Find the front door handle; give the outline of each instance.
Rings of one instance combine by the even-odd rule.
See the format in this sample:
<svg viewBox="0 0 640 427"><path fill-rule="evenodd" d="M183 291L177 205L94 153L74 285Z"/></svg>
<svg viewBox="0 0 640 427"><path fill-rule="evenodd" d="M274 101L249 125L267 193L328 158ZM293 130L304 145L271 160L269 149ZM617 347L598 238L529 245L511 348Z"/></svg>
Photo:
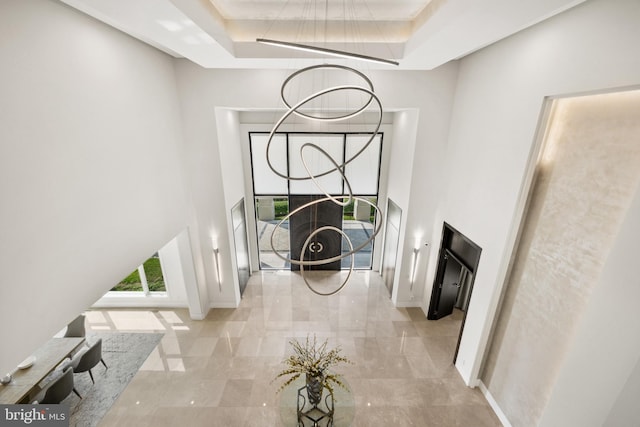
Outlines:
<svg viewBox="0 0 640 427"><path fill-rule="evenodd" d="M313 253L319 253L323 251L323 247L322 243L318 242L312 242L309 246L309 251Z"/></svg>

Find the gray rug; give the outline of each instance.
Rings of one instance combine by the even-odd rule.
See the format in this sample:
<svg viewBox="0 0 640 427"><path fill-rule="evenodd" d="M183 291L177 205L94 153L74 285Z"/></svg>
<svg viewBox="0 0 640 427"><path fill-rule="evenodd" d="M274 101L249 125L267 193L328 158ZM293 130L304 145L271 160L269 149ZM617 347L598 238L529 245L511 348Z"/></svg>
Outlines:
<svg viewBox="0 0 640 427"><path fill-rule="evenodd" d="M70 427L94 427L98 424L153 350L159 343L164 334L158 333L92 333L87 336L88 342L93 343L97 338L102 338L102 346L103 358L109 369L105 369L101 362L92 370L96 384L92 383L88 372L75 374L74 377L75 387L82 396L81 400L73 393L62 402L70 404Z"/></svg>

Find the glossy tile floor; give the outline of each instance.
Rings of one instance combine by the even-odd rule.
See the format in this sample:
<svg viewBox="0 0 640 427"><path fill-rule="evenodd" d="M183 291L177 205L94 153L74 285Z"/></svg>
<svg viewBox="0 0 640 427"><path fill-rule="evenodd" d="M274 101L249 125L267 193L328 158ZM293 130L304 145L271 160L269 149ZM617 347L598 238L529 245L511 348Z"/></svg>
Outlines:
<svg viewBox="0 0 640 427"><path fill-rule="evenodd" d="M341 293L330 297L320 297L310 292L297 274L276 271L255 273L251 278L238 309L212 309L204 321L191 321L186 309L131 310L123 309L89 311L87 315L89 329L98 330L164 332L165 336L101 422L100 427L115 426L174 426L187 427L210 426L282 426L279 407L281 394L275 394L280 383L271 381L282 367L282 360L290 351L289 341L293 338L305 339L309 333L340 347L343 354L356 363L340 369L351 388L355 405L352 426L463 426L476 427L501 425L479 390L466 387L451 362L455 348L461 317L459 313L437 321L428 321L420 309L394 308L378 275L370 272L356 272Z"/></svg>

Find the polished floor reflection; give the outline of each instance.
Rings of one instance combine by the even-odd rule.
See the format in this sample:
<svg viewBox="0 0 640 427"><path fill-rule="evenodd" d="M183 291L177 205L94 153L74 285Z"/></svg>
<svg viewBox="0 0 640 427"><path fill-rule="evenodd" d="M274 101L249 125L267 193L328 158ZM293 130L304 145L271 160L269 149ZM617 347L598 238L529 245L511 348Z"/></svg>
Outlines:
<svg viewBox="0 0 640 427"><path fill-rule="evenodd" d="M308 290L298 275L287 272L272 271L253 274L238 309L212 309L205 321L192 321L184 309L132 310L99 310L88 312L88 327L93 330L144 331L164 331L165 336L105 417L99 426L190 426L280 426L278 384L271 381L282 366L281 361L290 350L288 343L294 337L303 339L309 334L328 339L331 346L340 345L345 355L356 363L340 369L352 388L355 405L354 426L501 426L479 390L466 387L451 362L461 321L459 313L436 321L428 321L420 309L393 308L380 277L372 272L356 272L343 291L332 297L319 297Z"/></svg>
<svg viewBox="0 0 640 427"><path fill-rule="evenodd" d="M287 220L274 232L275 227L281 221L273 220L266 221L257 219L257 224L260 268L264 270L290 269L291 263L279 257L291 257L290 248L289 225ZM342 229L349 238L354 248L360 247L369 239L374 231L374 226L372 222L356 220L343 220ZM354 268L359 269L371 269L373 244L370 242L354 254ZM344 270L349 268L351 261L351 257L344 257L341 262L341 266ZM342 238L342 255L350 251L347 241ZM273 248L271 244L273 236Z"/></svg>

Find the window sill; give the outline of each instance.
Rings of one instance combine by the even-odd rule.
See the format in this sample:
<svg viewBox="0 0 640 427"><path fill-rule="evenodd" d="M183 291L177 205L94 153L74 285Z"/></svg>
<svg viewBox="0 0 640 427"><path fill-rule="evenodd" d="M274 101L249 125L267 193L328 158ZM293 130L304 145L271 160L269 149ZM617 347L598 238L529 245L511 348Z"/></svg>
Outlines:
<svg viewBox="0 0 640 427"><path fill-rule="evenodd" d="M127 308L171 307L187 307L187 302L172 298L165 292L151 292L145 295L143 292L129 291L116 291L109 292L92 305L93 308L116 308L120 307Z"/></svg>

